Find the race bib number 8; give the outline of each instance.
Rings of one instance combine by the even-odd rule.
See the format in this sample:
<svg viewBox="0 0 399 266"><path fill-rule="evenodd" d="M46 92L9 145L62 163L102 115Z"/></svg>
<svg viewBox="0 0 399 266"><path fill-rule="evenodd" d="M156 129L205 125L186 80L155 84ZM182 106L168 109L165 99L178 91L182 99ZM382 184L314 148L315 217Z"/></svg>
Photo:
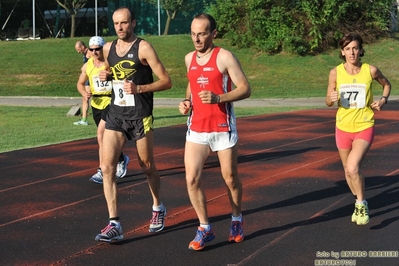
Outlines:
<svg viewBox="0 0 399 266"><path fill-rule="evenodd" d="M92 77L93 81L93 86L95 94L96 93L101 93L110 92L112 89L112 82L110 81L102 81L100 80L98 75Z"/></svg>
<svg viewBox="0 0 399 266"><path fill-rule="evenodd" d="M339 89L340 99L340 106L344 107L345 108L364 108L366 105L366 85L364 84L342 84Z"/></svg>
<svg viewBox="0 0 399 266"><path fill-rule="evenodd" d="M131 106L135 106L135 99L133 94L125 94L127 93L123 90L124 82L123 80L113 80L113 89L115 97L114 102L115 105L123 107Z"/></svg>

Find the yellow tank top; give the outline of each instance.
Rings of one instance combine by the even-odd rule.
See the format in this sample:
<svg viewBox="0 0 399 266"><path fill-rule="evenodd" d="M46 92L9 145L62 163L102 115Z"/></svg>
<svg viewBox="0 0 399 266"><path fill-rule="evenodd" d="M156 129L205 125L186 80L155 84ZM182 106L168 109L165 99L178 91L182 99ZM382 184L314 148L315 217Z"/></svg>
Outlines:
<svg viewBox="0 0 399 266"><path fill-rule="evenodd" d="M355 75L348 74L344 67L344 63L337 66L337 82L336 89L339 95L338 104L338 110L336 114L336 125L338 129L347 132L358 132L374 126L374 112L371 107L370 107L373 101L372 84L373 79L371 76L369 64L363 63L360 72Z"/></svg>
<svg viewBox="0 0 399 266"><path fill-rule="evenodd" d="M91 102L91 106L98 109L102 110L106 108L110 104L112 91L112 81L100 81L99 76L98 77L100 71L105 69L105 66L97 67L94 64L94 58L90 58L87 62L86 67L86 73L89 78L90 83L90 87L92 95Z"/></svg>

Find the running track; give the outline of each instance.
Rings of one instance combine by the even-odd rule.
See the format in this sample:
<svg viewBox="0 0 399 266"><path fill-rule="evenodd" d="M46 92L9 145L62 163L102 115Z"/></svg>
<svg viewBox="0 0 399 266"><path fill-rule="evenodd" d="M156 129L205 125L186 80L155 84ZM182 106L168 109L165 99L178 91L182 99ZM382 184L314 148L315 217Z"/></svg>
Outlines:
<svg viewBox="0 0 399 266"><path fill-rule="evenodd" d="M232 244L227 242L230 219L230 209L224 185L220 176L217 158L213 154L207 162L203 182L206 188L210 218L217 237L200 252L187 250L187 246L194 236L198 223L186 192L183 160L185 125L156 129L155 134L155 152L157 166L161 175L163 200L168 212L165 231L155 234L148 233L148 224L151 214L151 200L145 177L139 173L134 144L130 141L124 152L131 158L127 177L118 180L120 213L125 239L115 244L94 242L94 237L107 223L107 212L102 186L87 181L97 168L97 145L95 139L91 139L0 154L1 181L0 186L0 265L278 265L317 265L318 259L329 259L337 255L348 255L344 259L358 265L399 265L399 178L398 154L399 140L398 102L390 101L385 110L376 114L376 139L364 162L363 172L366 178L366 195L369 202L371 221L367 226L357 226L350 221L354 201L344 181L342 168L334 142L334 117L336 109L319 109L243 118L238 120L240 140L239 149L239 172L244 185L243 212L245 220L245 242ZM372 254L397 256L373 258ZM371 253L374 251L395 251L390 253ZM360 251L355 253L344 253L347 251Z"/></svg>

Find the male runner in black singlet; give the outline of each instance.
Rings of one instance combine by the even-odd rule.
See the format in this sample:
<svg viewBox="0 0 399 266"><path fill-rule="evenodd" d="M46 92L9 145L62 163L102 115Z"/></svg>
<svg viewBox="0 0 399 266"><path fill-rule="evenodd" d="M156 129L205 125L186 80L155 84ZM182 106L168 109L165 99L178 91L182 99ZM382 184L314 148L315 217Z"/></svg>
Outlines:
<svg viewBox="0 0 399 266"><path fill-rule="evenodd" d="M170 78L152 45L134 34L134 28L136 24L133 14L128 8L123 7L116 10L113 15L113 20L118 39L104 45L103 50L104 56L110 68L99 73L100 80L112 80L113 84L112 98L107 117L106 127L103 138L102 168L103 176L103 187L109 214L109 224L96 236L96 240L109 242L123 239L122 228L119 221L119 216L117 208L117 187L115 175L118 158L127 140L134 140L136 144L138 160L143 171L146 174L153 200L153 208L149 231L158 232L163 229L166 210L160 199L160 178L154 162L153 153L153 93L171 88L172 83ZM152 72L156 75L158 80L154 82Z"/></svg>

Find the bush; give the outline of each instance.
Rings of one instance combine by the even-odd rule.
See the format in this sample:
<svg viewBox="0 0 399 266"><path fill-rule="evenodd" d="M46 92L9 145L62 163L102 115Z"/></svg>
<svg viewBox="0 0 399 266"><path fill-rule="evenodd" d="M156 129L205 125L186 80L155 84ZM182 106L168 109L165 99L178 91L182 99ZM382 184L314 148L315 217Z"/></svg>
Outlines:
<svg viewBox="0 0 399 266"><path fill-rule="evenodd" d="M366 43L370 43L381 37L388 37L392 5L392 0L380 0L376 1L366 0L355 0L351 1L343 0L251 0L244 1L239 0L217 0L209 6L208 11L217 21L219 34L230 41L232 45L236 45L243 48L252 47L260 51L271 53L278 53L282 51L302 55L324 51L336 46L339 39L346 33L350 31L355 31L361 34Z"/></svg>

